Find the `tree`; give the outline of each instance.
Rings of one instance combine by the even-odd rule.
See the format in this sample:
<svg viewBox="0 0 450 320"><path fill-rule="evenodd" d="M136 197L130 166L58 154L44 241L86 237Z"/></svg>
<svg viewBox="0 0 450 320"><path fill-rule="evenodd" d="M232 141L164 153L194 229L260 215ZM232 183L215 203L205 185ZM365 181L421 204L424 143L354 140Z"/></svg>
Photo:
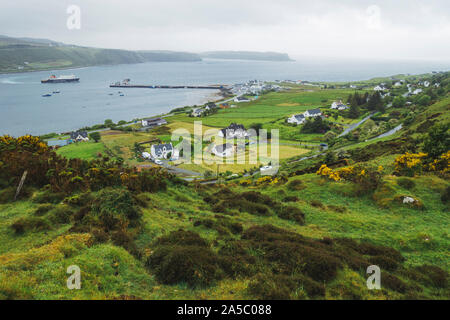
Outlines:
<svg viewBox="0 0 450 320"><path fill-rule="evenodd" d="M374 94L370 96L368 103L368 109L372 111L384 111L384 108L382 100L381 95L379 92L375 92Z"/></svg>
<svg viewBox="0 0 450 320"><path fill-rule="evenodd" d="M320 117L316 117L312 120L308 119L305 123L301 129L302 134L303 133L323 133L329 130L330 130L330 128L329 124Z"/></svg>
<svg viewBox="0 0 450 320"><path fill-rule="evenodd" d="M401 108L405 106L406 102L406 98L402 96L396 96L393 101L392 103L392 107L397 108Z"/></svg>
<svg viewBox="0 0 450 320"><path fill-rule="evenodd" d="M348 112L348 117L352 119L355 119L359 117L360 113L360 111L358 105L351 104L350 108Z"/></svg>
<svg viewBox="0 0 450 320"><path fill-rule="evenodd" d="M428 153L428 158L435 159L444 153L450 150L450 124L443 124L441 125L436 125L431 128L428 133L424 139L424 146L423 148L424 152Z"/></svg>
<svg viewBox="0 0 450 320"><path fill-rule="evenodd" d="M99 132L94 132L89 135L90 139L94 140L96 143L100 141L101 140L101 136Z"/></svg>
<svg viewBox="0 0 450 320"><path fill-rule="evenodd" d="M424 95L420 97L417 101L418 104L422 106L426 106L430 104L431 100L431 97L427 95Z"/></svg>
<svg viewBox="0 0 450 320"><path fill-rule="evenodd" d="M110 119L106 119L104 122L104 124L107 128L108 127L114 126L114 122Z"/></svg>

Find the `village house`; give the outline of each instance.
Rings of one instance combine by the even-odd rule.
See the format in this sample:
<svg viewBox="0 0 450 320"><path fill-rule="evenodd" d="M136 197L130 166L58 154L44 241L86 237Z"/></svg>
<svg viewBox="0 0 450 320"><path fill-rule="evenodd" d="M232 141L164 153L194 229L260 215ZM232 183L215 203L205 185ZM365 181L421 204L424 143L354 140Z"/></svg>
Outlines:
<svg viewBox="0 0 450 320"><path fill-rule="evenodd" d="M192 116L195 117L199 117L204 113L202 112L206 111L200 108L197 108L192 111Z"/></svg>
<svg viewBox="0 0 450 320"><path fill-rule="evenodd" d="M250 99L247 98L242 96L239 96L235 98L234 101L235 102L239 102L237 103L242 102L250 102Z"/></svg>
<svg viewBox="0 0 450 320"><path fill-rule="evenodd" d="M78 131L74 132L71 132L70 135L70 140L73 142L88 141L89 139L87 131Z"/></svg>
<svg viewBox="0 0 450 320"><path fill-rule="evenodd" d="M341 102L343 101L339 100L341 101L337 102L336 101L332 103L331 108L332 109L343 110L348 109L348 106Z"/></svg>
<svg viewBox="0 0 450 320"><path fill-rule="evenodd" d="M231 156L234 152L234 145L230 143L225 143L227 144L216 145L212 150L213 153L217 156L222 157L226 157Z"/></svg>
<svg viewBox="0 0 450 320"><path fill-rule="evenodd" d="M243 138L248 137L248 133L244 126L245 125L233 123L226 128L220 130L218 134L219 137L232 138Z"/></svg>
<svg viewBox="0 0 450 320"><path fill-rule="evenodd" d="M166 144L152 145L151 148L151 152L150 150L151 156L155 159L166 159L171 158L172 154L174 153L174 149L172 143L168 143L170 144Z"/></svg>
<svg viewBox="0 0 450 320"><path fill-rule="evenodd" d="M167 122L166 120L159 117L157 118L142 119L141 123L143 127L153 127L167 124Z"/></svg>
<svg viewBox="0 0 450 320"><path fill-rule="evenodd" d="M294 115L287 119L287 122L290 123L298 125L303 124L306 120L303 114L296 114L298 115Z"/></svg>
<svg viewBox="0 0 450 320"><path fill-rule="evenodd" d="M378 86L374 87L374 91L383 91L387 89L383 86L385 85L376 85Z"/></svg>
<svg viewBox="0 0 450 320"><path fill-rule="evenodd" d="M305 111L303 114L305 118L313 117L317 117L322 116L322 113L320 109L318 108L314 109L313 109Z"/></svg>

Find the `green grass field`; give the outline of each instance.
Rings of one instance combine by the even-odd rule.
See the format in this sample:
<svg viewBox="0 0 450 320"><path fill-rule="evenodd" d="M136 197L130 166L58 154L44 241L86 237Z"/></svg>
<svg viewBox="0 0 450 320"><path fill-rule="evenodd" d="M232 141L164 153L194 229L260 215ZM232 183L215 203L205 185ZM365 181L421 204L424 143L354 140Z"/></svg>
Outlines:
<svg viewBox="0 0 450 320"><path fill-rule="evenodd" d="M62 147L57 150L57 154L65 157L70 159L73 158L78 158L82 159L89 160L97 158L99 153L105 155L105 145L101 142L96 143L91 141L83 142L75 143Z"/></svg>

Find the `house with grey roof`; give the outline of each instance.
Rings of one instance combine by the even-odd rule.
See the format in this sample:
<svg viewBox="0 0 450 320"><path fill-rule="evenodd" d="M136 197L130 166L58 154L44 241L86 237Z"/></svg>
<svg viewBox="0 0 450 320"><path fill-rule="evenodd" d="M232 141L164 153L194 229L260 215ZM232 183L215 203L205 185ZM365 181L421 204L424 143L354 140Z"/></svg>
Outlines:
<svg viewBox="0 0 450 320"><path fill-rule="evenodd" d="M172 143L168 143L170 144L166 144L152 145L151 148L151 152L150 150L151 156L155 159L165 159L170 158L174 151L174 149Z"/></svg>
<svg viewBox="0 0 450 320"><path fill-rule="evenodd" d="M296 114L298 115L294 115L287 119L287 122L290 123L294 124L299 125L305 122L306 119L304 115L302 114Z"/></svg>
<svg viewBox="0 0 450 320"><path fill-rule="evenodd" d="M305 118L314 117L322 116L322 112L321 111L319 108L315 108L317 109L313 109L305 111L303 114Z"/></svg>
<svg viewBox="0 0 450 320"><path fill-rule="evenodd" d="M156 117L158 118L150 118L141 120L141 123L143 127L153 127L167 124L167 121L164 119L160 117Z"/></svg>
<svg viewBox="0 0 450 320"><path fill-rule="evenodd" d="M78 131L72 132L70 134L70 140L73 142L86 141L90 140L89 139L87 131L81 131L82 130Z"/></svg>
<svg viewBox="0 0 450 320"><path fill-rule="evenodd" d="M218 136L228 138L244 138L249 136L248 132L242 124L231 123L228 127L220 130L218 134Z"/></svg>

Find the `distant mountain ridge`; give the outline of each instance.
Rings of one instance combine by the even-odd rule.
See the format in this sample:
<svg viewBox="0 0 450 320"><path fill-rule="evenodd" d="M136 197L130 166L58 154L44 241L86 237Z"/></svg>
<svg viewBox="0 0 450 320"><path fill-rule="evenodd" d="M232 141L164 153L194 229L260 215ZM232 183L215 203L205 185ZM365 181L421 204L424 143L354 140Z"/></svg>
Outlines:
<svg viewBox="0 0 450 320"><path fill-rule="evenodd" d="M128 64L150 62L187 62L200 61L204 58L235 59L270 61L289 61L290 57L286 54L270 52L226 51L214 52L209 52L201 54L185 52L158 50L145 50L135 51L116 49L108 49L78 46L66 44L48 39L39 39L23 37L21 38L16 38L0 35L0 73L24 72L44 70L72 68L100 65Z"/></svg>
<svg viewBox="0 0 450 320"><path fill-rule="evenodd" d="M270 52L265 52L243 51L214 51L210 52L201 53L201 57L207 58L226 59L252 60L265 61L293 61L288 54L284 53Z"/></svg>

